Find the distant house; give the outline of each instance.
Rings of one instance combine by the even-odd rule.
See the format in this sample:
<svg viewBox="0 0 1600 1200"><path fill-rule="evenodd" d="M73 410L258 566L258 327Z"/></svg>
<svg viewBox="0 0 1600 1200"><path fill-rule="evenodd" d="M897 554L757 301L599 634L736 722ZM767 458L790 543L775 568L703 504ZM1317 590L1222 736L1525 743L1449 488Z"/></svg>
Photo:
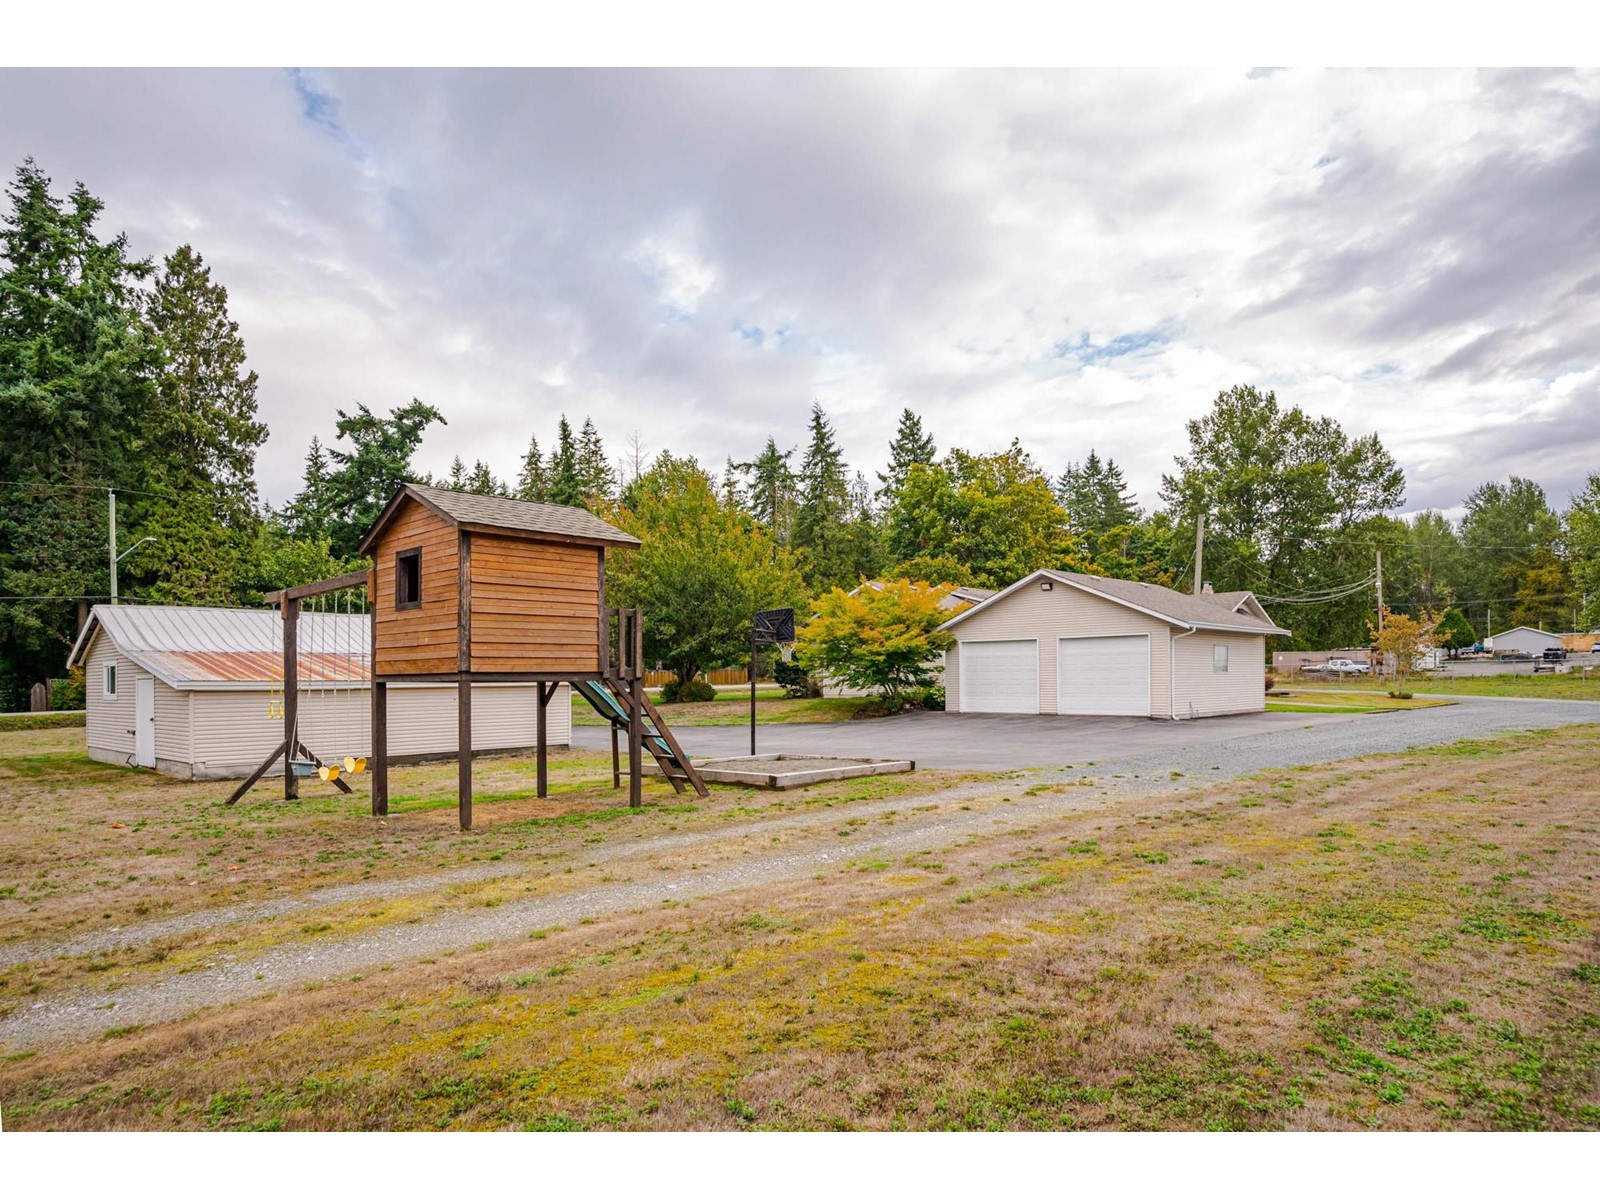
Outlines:
<svg viewBox="0 0 1600 1200"><path fill-rule="evenodd" d="M1264 710L1265 638L1283 634L1250 592L1187 594L1152 584L1041 569L960 613L941 626L958 644L945 654L946 709L953 712L1079 714L1185 718Z"/></svg>
<svg viewBox="0 0 1600 1200"><path fill-rule="evenodd" d="M96 605L67 662L85 668L88 753L95 761L147 767L185 779L240 778L250 773L285 738L281 714L282 624L278 611L174 606ZM300 618L300 737L317 756L329 759L370 752L369 616L302 611ZM455 755L458 711L453 683L390 684L388 715L392 762ZM535 745L536 684L475 684L473 739L475 751L524 749ZM546 712L551 745L571 744L571 708L565 684Z"/></svg>
<svg viewBox="0 0 1600 1200"><path fill-rule="evenodd" d="M1485 648L1497 654L1509 652L1523 652L1538 655L1548 648L1563 648L1565 635L1525 626L1518 626L1493 635L1485 641Z"/></svg>

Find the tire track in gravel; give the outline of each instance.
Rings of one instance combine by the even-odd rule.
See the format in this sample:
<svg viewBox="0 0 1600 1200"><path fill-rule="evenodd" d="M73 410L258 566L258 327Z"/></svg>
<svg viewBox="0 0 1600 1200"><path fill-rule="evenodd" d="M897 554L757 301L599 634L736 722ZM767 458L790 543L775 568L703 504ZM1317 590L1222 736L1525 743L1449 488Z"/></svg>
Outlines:
<svg viewBox="0 0 1600 1200"><path fill-rule="evenodd" d="M11 1052L85 1040L116 1027L153 1024L299 986L433 956L471 944L524 937L532 930L657 907L664 902L686 903L747 888L808 878L871 854L904 855L1028 827L1048 818L1106 808L1132 788L1086 787L1021 799L982 810L920 813L896 829L877 831L849 848L827 843L767 853L755 859L706 870L692 870L646 882L608 884L581 891L447 914L424 923L392 925L333 941L287 943L242 961L223 961L214 966L108 992L79 991L39 1001L0 1020L0 1046ZM1140 793L1164 789L1139 787Z"/></svg>

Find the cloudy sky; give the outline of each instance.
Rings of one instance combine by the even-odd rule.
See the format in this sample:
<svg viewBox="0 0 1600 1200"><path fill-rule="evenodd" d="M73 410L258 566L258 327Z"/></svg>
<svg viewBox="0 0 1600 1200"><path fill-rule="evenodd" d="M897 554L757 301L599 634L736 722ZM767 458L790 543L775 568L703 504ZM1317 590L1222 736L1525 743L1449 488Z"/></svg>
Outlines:
<svg viewBox="0 0 1600 1200"><path fill-rule="evenodd" d="M1018 436L1049 472L1095 448L1119 461L1146 504L1218 389L1250 382L1360 434L1375 430L1407 470L1408 508L1453 507L1480 481L1517 472L1540 480L1559 506L1600 461L1600 73L1266 71L1241 68L1206 72L0 72L0 157L12 167L31 154L63 191L77 178L107 202L107 230L125 229L139 255L192 243L231 292L272 434L258 467L264 496L279 503L293 491L310 436L332 437L335 409L429 401L449 419L425 441L419 465L437 473L457 454L511 476L531 433L548 446L559 413L592 416L615 454L631 435L713 465L754 455L768 435L799 445L813 400L834 418L852 467L877 470L901 408L918 410L942 448L999 449Z"/></svg>

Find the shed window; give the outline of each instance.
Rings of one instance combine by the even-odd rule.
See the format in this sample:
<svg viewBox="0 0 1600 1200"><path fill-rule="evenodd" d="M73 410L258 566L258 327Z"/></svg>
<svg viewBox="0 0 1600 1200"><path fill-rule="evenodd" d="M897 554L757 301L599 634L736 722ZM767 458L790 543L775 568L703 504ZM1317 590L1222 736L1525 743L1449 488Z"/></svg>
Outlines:
<svg viewBox="0 0 1600 1200"><path fill-rule="evenodd" d="M400 609L420 607L422 600L421 593L420 548L400 551L396 555L395 584L395 608Z"/></svg>
<svg viewBox="0 0 1600 1200"><path fill-rule="evenodd" d="M1228 655L1229 647L1224 644L1213 644L1213 673L1227 673L1229 668L1228 663Z"/></svg>
<svg viewBox="0 0 1600 1200"><path fill-rule="evenodd" d="M104 696L109 699L115 699L117 695L117 669L115 664L105 664L104 669Z"/></svg>

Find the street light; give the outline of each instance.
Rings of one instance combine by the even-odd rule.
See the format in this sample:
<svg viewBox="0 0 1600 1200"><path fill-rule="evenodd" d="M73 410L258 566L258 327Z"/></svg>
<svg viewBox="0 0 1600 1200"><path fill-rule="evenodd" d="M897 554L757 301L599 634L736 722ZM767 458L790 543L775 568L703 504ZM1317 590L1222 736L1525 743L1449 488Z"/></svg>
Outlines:
<svg viewBox="0 0 1600 1200"><path fill-rule="evenodd" d="M116 567L125 558L140 546L144 544L156 540L151 536L146 536L115 557L112 562L110 587L111 603L115 605L119 603L118 596L118 579Z"/></svg>

